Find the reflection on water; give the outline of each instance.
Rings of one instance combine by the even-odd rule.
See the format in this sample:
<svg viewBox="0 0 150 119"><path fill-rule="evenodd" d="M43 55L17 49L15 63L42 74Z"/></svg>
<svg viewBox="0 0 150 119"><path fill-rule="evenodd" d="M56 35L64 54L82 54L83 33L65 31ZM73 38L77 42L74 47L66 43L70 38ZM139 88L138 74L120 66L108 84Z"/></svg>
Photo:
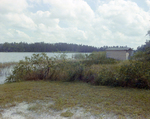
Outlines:
<svg viewBox="0 0 150 119"><path fill-rule="evenodd" d="M11 67L0 68L0 84L2 84L6 81L5 80L7 77L8 76L11 74L14 66L9 66Z"/></svg>

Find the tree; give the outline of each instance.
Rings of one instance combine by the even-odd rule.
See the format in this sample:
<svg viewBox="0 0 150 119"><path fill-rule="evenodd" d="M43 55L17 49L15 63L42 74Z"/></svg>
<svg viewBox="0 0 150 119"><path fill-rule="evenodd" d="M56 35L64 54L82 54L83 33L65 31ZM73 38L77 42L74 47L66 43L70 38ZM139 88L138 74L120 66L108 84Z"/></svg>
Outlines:
<svg viewBox="0 0 150 119"><path fill-rule="evenodd" d="M133 59L135 59L145 61L150 61L150 40L147 40L145 43L145 45L140 45L142 46L137 47L137 51L134 56ZM148 35L150 38L150 30L148 30L146 36Z"/></svg>
<svg viewBox="0 0 150 119"><path fill-rule="evenodd" d="M150 38L150 30L148 30L146 36L149 35Z"/></svg>

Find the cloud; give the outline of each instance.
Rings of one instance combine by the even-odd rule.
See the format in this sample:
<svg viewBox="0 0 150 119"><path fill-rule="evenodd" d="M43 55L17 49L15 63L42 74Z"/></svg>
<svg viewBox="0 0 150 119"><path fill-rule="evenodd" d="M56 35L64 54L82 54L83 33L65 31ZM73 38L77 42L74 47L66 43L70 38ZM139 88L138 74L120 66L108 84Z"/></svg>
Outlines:
<svg viewBox="0 0 150 119"><path fill-rule="evenodd" d="M150 7L150 0L145 0L148 6Z"/></svg>
<svg viewBox="0 0 150 119"><path fill-rule="evenodd" d="M57 18L53 18L51 17L51 13L48 11L38 11L35 13L31 13L31 16L30 16L34 21L37 25L41 24L41 23L47 26L48 27L57 27L57 26L59 23L59 19Z"/></svg>
<svg viewBox="0 0 150 119"><path fill-rule="evenodd" d="M8 42L8 41L4 39L9 39L9 42L19 42L25 42L30 40L30 42L33 42L31 38L29 37L31 36L29 36L23 32L15 29L4 29L4 27L0 27L1 41L2 39L4 43L4 41L7 42ZM21 41L20 40L21 38Z"/></svg>
<svg viewBox="0 0 150 119"><path fill-rule="evenodd" d="M97 47L109 45L109 46L116 45L127 45L135 48L141 44L145 42L145 35L149 27L148 25L150 17L149 13L141 8L136 3L132 1L120 0L95 0L94 2L90 0L12 0L0 0L0 28L1 42L5 41L10 42L15 38L21 41L23 40L27 42L46 42L53 43L60 42L75 43L89 45L97 46ZM146 1L148 5L150 2L149 0Z"/></svg>
<svg viewBox="0 0 150 119"><path fill-rule="evenodd" d="M38 26L38 31L37 31L43 38L43 35L45 35L44 38L49 39L51 39L50 42L53 42L51 38L55 39L55 42L65 42L65 41L69 42L80 43L82 42L83 44L85 43L81 41L88 38L86 38L86 34L84 31L87 27L89 23L90 26L90 20L91 22L93 18L94 20L94 13L93 11L86 2L81 0L82 1L67 0L64 2L60 0L54 1L50 0L48 1L44 0L43 3L52 6L49 11L37 11L36 13L32 13L31 16L31 17ZM62 23L65 23L65 26L62 25ZM45 37L47 36L48 38Z"/></svg>
<svg viewBox="0 0 150 119"><path fill-rule="evenodd" d="M26 39L30 39L30 37L28 35L21 31L13 29L9 29L7 34L9 34L7 35L14 39L16 38L19 39L21 38Z"/></svg>
<svg viewBox="0 0 150 119"><path fill-rule="evenodd" d="M95 28L102 32L103 32L104 36L107 36L107 38L102 38L108 41L106 42L109 43L109 42L113 45L118 44L118 43L123 45L123 44L125 45L130 43L131 46L135 46L130 41L139 42L139 39L144 37L138 37L140 36L144 36L145 33L148 28L148 24L149 18L150 18L148 13L144 11L140 8L138 6L136 3L129 1L119 0L113 0L106 4L103 4L97 9L97 13L98 17L96 22L95 23ZM120 42L115 42L119 40L116 39L120 39ZM96 24L102 24L98 26ZM99 28L100 26L104 26L100 28ZM142 43L143 41L140 40Z"/></svg>
<svg viewBox="0 0 150 119"><path fill-rule="evenodd" d="M7 19L8 24L9 24L14 27L18 27L25 28L32 30L36 28L36 25L32 19L24 14L10 13L6 15L5 16L6 21Z"/></svg>
<svg viewBox="0 0 150 119"><path fill-rule="evenodd" d="M28 7L28 2L27 4L26 0L0 0L0 13L1 13L16 12L14 13L18 12L16 13L21 12L24 10Z"/></svg>
<svg viewBox="0 0 150 119"><path fill-rule="evenodd" d="M51 15L52 17L56 18L60 18L62 20L66 20L76 22L76 21L81 22L81 21L86 22L91 22L88 20L90 20L94 17L94 13L92 9L90 7L85 1L81 0L65 0L65 2L61 0L44 0L42 1L46 4L50 4L51 8L50 7Z"/></svg>

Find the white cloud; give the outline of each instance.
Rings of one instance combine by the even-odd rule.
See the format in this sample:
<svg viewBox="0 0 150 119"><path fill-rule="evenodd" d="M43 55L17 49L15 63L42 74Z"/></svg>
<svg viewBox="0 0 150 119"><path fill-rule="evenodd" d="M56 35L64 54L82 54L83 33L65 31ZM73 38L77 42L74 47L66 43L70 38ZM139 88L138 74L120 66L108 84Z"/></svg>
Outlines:
<svg viewBox="0 0 150 119"><path fill-rule="evenodd" d="M0 13L15 12L21 12L28 7L28 5L26 1L27 0L0 0Z"/></svg>
<svg viewBox="0 0 150 119"><path fill-rule="evenodd" d="M141 44L143 44L145 40L144 36L149 28L149 21L150 17L149 13L138 6L135 2L124 0L95 0L94 4L95 6L94 11L89 3L93 3L89 0L0 0L0 33L2 41L1 42L7 41L11 42L13 37L15 39L25 40L26 38L26 42L43 42L41 41L48 42L62 42L84 44L89 45L93 45L98 47L106 45L127 45L135 48ZM150 0L146 0L147 4L150 5ZM36 9L39 5L42 9ZM42 8L47 7L46 10Z"/></svg>
<svg viewBox="0 0 150 119"><path fill-rule="evenodd" d="M148 6L150 7L150 0L145 0Z"/></svg>
<svg viewBox="0 0 150 119"><path fill-rule="evenodd" d="M3 42L8 42L7 38L8 40L9 38L9 42L21 42L22 41L23 42L28 42L26 41L30 42L34 42L30 40L32 40L30 36L29 36L25 33L22 31L21 31L14 29L4 29L4 27L1 27L0 29L1 33L0 31L1 37L1 42L0 40L1 44ZM19 40L21 39L21 41Z"/></svg>
<svg viewBox="0 0 150 119"><path fill-rule="evenodd" d="M138 42L140 38L144 38L138 36L144 36L148 28L148 24L147 24L149 20L149 14L137 6L137 4L130 1L119 0L113 0L108 3L100 6L99 7L97 11L98 17L97 23L96 21L95 23L95 27L98 27L95 29L99 29L101 33L102 32L104 36L108 36L107 37L102 39L107 40L108 45L109 44L111 43L113 45L118 44L118 43L123 45L129 44L132 46L134 46L134 44L130 43L131 41ZM102 25L105 26L105 29L102 27L103 28L99 28L101 24L101 27ZM119 40L120 38L120 42L116 42L118 38ZM100 24L99 26L96 26L96 24ZM141 43L143 42L141 39ZM107 27L108 30L106 30Z"/></svg>
<svg viewBox="0 0 150 119"><path fill-rule="evenodd" d="M58 0L43 0L45 4L49 4L53 7L50 8L50 10L52 13L52 17L56 18L60 18L62 20L66 20L70 21L68 20L74 21L78 20L78 22L84 21L85 22L89 22L92 18L93 20L94 14L94 13L92 9L90 7L85 1L81 0L64 0L66 1Z"/></svg>
<svg viewBox="0 0 150 119"><path fill-rule="evenodd" d="M50 17L51 13L48 11L42 12L44 11L37 11L36 14L40 17Z"/></svg>
<svg viewBox="0 0 150 119"><path fill-rule="evenodd" d="M5 16L5 17L8 23L9 24L14 27L18 27L27 28L31 30L34 30L36 28L36 24L34 24L34 21L29 17L24 14L20 14L14 13L16 14L10 13L6 15Z"/></svg>
<svg viewBox="0 0 150 119"><path fill-rule="evenodd" d="M21 31L13 29L9 29L7 34L9 34L7 35L14 39L16 38L19 39L21 38L26 39L30 39L30 37L28 35Z"/></svg>
<svg viewBox="0 0 150 119"><path fill-rule="evenodd" d="M48 11L43 11L45 12L41 11L37 11L36 13L32 13L31 16L31 17L34 21L36 24L41 24L41 23L47 26L48 27L57 27L59 23L59 19L57 18L53 18L51 17L51 13Z"/></svg>

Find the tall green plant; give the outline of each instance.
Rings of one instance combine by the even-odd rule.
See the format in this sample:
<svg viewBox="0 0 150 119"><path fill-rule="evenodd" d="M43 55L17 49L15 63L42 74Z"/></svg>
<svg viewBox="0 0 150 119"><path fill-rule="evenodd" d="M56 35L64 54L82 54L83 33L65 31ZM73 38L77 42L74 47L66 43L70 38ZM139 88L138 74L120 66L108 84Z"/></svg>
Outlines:
<svg viewBox="0 0 150 119"><path fill-rule="evenodd" d="M19 61L19 62L14 68L12 75L11 74L8 78L7 76L6 82L14 82L28 80L33 80L42 79L46 78L49 74L50 73L54 72L54 67L58 64L54 61L57 59L53 58L50 58L44 53L40 54L34 54L30 57L32 58L26 57L25 56L25 60L23 60Z"/></svg>

